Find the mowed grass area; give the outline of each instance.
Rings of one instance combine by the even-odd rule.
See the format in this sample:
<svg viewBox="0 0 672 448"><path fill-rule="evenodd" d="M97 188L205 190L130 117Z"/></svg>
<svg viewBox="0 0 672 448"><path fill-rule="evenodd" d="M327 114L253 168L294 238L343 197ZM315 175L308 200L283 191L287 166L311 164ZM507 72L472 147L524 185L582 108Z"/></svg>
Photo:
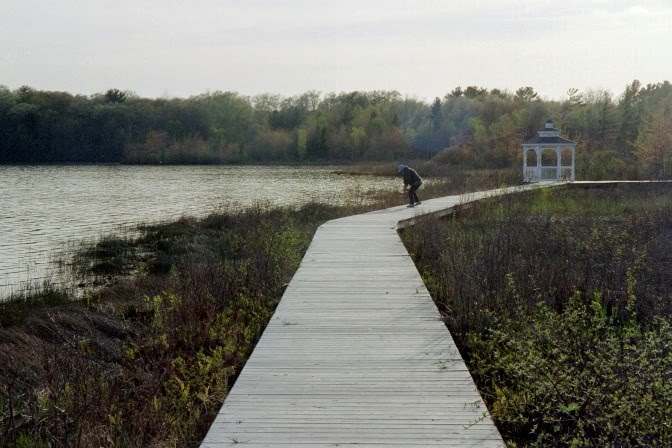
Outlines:
<svg viewBox="0 0 672 448"><path fill-rule="evenodd" d="M581 188L577 186L539 190L479 202L468 208L459 209L448 221L428 220L403 231L403 238L463 354L498 427L510 446L672 446L672 229L672 187L669 183Z"/></svg>

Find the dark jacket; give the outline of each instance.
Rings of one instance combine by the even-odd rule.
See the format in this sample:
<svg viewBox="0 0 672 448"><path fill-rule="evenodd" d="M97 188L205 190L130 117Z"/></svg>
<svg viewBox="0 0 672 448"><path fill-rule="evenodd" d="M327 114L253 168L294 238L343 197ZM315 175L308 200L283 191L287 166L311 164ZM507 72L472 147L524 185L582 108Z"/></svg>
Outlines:
<svg viewBox="0 0 672 448"><path fill-rule="evenodd" d="M417 173L414 169L408 167L404 167L403 172L404 182L404 186L410 185L413 186L418 186L422 184L422 179Z"/></svg>

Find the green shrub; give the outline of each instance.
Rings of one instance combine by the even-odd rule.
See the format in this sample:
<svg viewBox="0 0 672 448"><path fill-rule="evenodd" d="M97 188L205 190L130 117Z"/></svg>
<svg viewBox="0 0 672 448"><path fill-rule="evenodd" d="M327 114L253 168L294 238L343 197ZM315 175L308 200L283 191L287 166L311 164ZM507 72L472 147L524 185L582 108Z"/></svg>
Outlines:
<svg viewBox="0 0 672 448"><path fill-rule="evenodd" d="M550 446L670 446L672 439L670 412L672 408L672 334L668 321L658 318L644 328L634 320L634 310L624 321L615 310L609 314L601 304L599 295L589 300L576 293L561 313L541 303L531 312L521 313L520 319L496 318L493 328L483 334L475 334L469 343L470 365L493 416L504 437L515 445Z"/></svg>
<svg viewBox="0 0 672 448"><path fill-rule="evenodd" d="M467 209L458 209L450 221L425 221L404 231L403 237L474 377L498 426L511 446L669 446L672 442L672 342L670 332L672 317L672 284L669 280L672 246L672 190L666 185L547 189L479 202Z"/></svg>

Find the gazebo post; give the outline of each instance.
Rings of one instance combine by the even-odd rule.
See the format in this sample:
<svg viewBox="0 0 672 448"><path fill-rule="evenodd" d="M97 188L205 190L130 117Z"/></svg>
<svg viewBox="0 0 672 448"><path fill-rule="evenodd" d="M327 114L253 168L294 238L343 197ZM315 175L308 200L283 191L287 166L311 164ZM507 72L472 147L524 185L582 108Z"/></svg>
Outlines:
<svg viewBox="0 0 672 448"><path fill-rule="evenodd" d="M561 180L562 170L561 160L562 150L560 145L555 146L556 158L556 180Z"/></svg>

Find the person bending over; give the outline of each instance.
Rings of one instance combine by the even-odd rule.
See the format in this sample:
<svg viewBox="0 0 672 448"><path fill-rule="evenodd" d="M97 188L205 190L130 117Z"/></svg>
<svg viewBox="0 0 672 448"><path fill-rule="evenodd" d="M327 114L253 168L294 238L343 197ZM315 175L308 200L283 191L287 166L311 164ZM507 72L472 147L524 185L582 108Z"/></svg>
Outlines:
<svg viewBox="0 0 672 448"><path fill-rule="evenodd" d="M408 207L413 207L422 203L417 196L417 191L423 183L422 179L415 170L407 166L400 164L397 169L398 173L403 173L404 186L404 190L408 189L409 204Z"/></svg>

